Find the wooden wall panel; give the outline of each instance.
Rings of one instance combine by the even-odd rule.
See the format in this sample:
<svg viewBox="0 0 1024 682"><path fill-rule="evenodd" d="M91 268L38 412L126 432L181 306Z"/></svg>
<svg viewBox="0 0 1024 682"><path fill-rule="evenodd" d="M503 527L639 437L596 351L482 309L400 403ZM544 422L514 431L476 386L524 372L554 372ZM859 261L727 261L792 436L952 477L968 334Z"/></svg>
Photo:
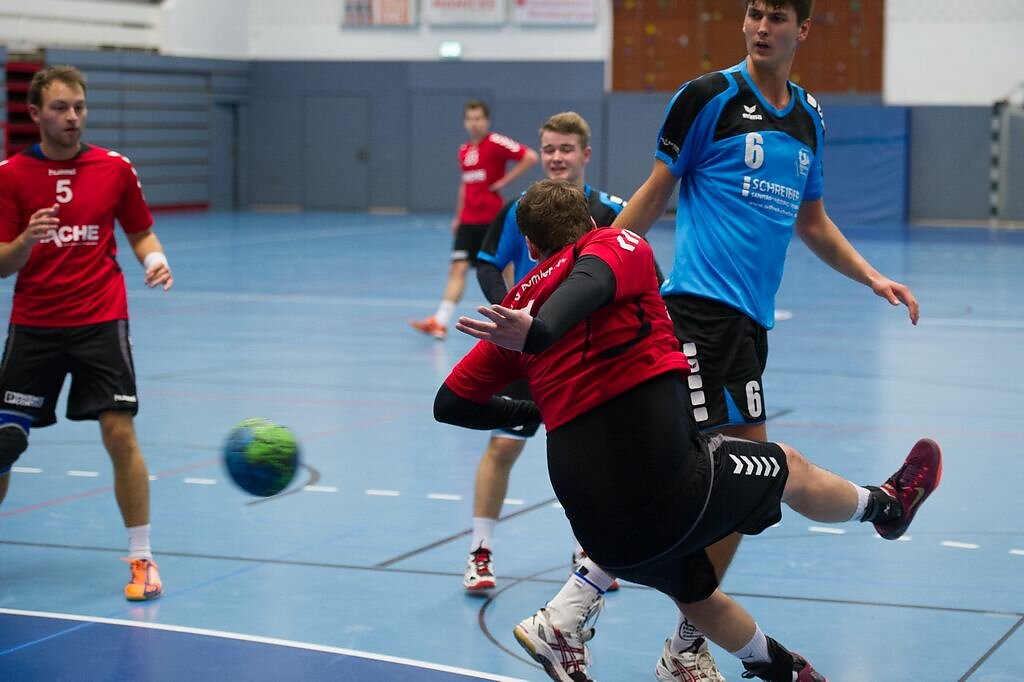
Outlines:
<svg viewBox="0 0 1024 682"><path fill-rule="evenodd" d="M673 91L686 81L705 72L728 67L740 61L745 53L741 30L745 5L744 0L614 0L614 37L612 56L613 91ZM879 94L882 88L884 0L817 0L809 40L799 50L792 74L793 80L815 92Z"/></svg>

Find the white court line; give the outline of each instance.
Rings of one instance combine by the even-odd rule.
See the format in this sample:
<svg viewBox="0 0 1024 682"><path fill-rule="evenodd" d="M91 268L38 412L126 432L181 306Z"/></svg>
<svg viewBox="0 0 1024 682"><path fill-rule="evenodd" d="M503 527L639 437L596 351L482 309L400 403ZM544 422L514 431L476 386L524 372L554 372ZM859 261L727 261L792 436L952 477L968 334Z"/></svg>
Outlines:
<svg viewBox="0 0 1024 682"><path fill-rule="evenodd" d="M979 544L961 542L953 541L942 541L939 545L952 548L969 549L979 549Z"/></svg>
<svg viewBox="0 0 1024 682"><path fill-rule="evenodd" d="M334 486L306 485L302 489L309 492L336 493L338 492L338 488Z"/></svg>
<svg viewBox="0 0 1024 682"><path fill-rule="evenodd" d="M518 498L506 498L503 500L503 504L510 505L518 506L522 506L526 502L522 499Z"/></svg>
<svg viewBox="0 0 1024 682"><path fill-rule="evenodd" d="M921 320L930 325L961 327L984 327L1014 329L1024 329L1024 322L1016 320L980 319L940 318L929 318L926 320Z"/></svg>
<svg viewBox="0 0 1024 682"><path fill-rule="evenodd" d="M35 474L42 473L43 469L36 467L31 467L13 466L12 471L16 473Z"/></svg>
<svg viewBox="0 0 1024 682"><path fill-rule="evenodd" d="M187 484L200 485L216 485L217 482L216 479L206 478L187 477L183 479L183 482Z"/></svg>
<svg viewBox="0 0 1024 682"><path fill-rule="evenodd" d="M399 491L392 490L370 489L365 490L365 495L378 496L396 497L400 495Z"/></svg>
<svg viewBox="0 0 1024 682"><path fill-rule="evenodd" d="M41 618L48 618L89 623L97 623L206 636L234 640L267 644L327 653L333 653L371 660L396 663L424 669L460 674L494 682L527 682L519 678L505 677L462 668L397 657L281 639L255 636L205 629L135 621L57 613L0 608L0 614Z"/></svg>
<svg viewBox="0 0 1024 682"><path fill-rule="evenodd" d="M827 534L842 535L846 534L846 530L839 528L830 527L814 526L810 526L807 531Z"/></svg>
<svg viewBox="0 0 1024 682"><path fill-rule="evenodd" d="M462 499L462 495L453 494L435 493L429 493L427 496L428 499L450 501L458 501Z"/></svg>
<svg viewBox="0 0 1024 682"><path fill-rule="evenodd" d="M81 477L94 478L99 476L99 472L93 471L74 470L70 470L65 473L69 476L76 477Z"/></svg>
<svg viewBox="0 0 1024 682"><path fill-rule="evenodd" d="M1017 555L1024 556L1024 549L1012 549L1008 552L1013 555Z"/></svg>

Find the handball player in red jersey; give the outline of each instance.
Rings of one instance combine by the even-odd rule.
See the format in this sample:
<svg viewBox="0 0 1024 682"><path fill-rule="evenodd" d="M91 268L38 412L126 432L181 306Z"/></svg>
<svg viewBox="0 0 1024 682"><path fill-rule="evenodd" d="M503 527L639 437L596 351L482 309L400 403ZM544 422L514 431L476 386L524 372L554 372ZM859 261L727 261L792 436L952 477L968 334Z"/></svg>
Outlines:
<svg viewBox="0 0 1024 682"><path fill-rule="evenodd" d="M747 676L776 681L821 682L825 680L806 659L767 637L743 607L722 592L704 548L731 533L757 534L780 520L782 502L809 519L824 523L871 522L883 538L896 539L905 532L924 499L939 485L942 458L938 444L928 438L917 442L898 471L882 487L861 487L811 463L792 446L700 433L690 410L687 383L689 368L660 295L652 250L642 238L624 228L595 229L583 190L565 181L544 180L533 185L518 203L517 220L539 264L509 292L502 304L478 308L485 319L460 318L455 328L480 340L454 368L435 396L434 415L440 421L480 430L543 422L547 430L547 458L550 481L580 544L594 562L625 580L651 587L667 594L705 636L741 660ZM586 682L592 620L601 606L601 588L579 571L551 602L514 628L517 640L554 680ZM534 400L516 400L495 394L516 379L526 379Z"/></svg>
<svg viewBox="0 0 1024 682"><path fill-rule="evenodd" d="M87 116L85 77L73 66L50 66L34 74L28 93L29 113L39 128L41 142L0 163L0 277L17 273L7 340L0 375L0 502L6 496L13 464L26 449L30 430L56 423L56 403L67 374L71 376L66 415L69 420L98 420L102 439L113 466L115 496L127 530L131 578L123 592L128 600L141 601L160 598L163 586L150 548L149 473L136 437L134 421L138 403L129 335L126 286L117 257L114 222L119 222L136 257L143 267L145 285L170 290L173 279L135 170L126 156L81 142Z"/></svg>
<svg viewBox="0 0 1024 682"><path fill-rule="evenodd" d="M441 302L436 312L428 318L410 321L410 325L416 330L441 340L446 339L448 326L456 306L464 294L466 279L469 268L474 265L488 228L500 211L504 203L500 190L520 177L537 162L538 156L534 150L508 137L490 131L490 116L488 106L480 100L468 100L464 106L464 126L469 139L461 145L458 152L461 171L461 178L455 214L452 223L454 237L449 274ZM515 162L514 166L506 172L506 165Z"/></svg>

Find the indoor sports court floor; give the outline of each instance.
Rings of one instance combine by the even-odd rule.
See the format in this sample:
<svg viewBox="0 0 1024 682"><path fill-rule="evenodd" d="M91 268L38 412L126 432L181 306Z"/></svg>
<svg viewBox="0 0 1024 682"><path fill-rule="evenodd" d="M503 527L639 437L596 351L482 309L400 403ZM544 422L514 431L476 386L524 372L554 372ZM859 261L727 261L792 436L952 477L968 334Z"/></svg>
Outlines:
<svg viewBox="0 0 1024 682"><path fill-rule="evenodd" d="M0 680L541 680L547 677L516 645L510 630L553 595L569 571L570 530L547 482L542 439L532 441L515 469L494 550L500 589L488 600L462 593L474 470L487 435L434 423L430 409L437 386L471 343L456 333L443 343L411 332L406 321L433 312L447 271L448 215L214 214L158 216L158 232L170 256L177 283L168 294L142 288L140 268L122 255L130 286L133 336L141 402L138 430L151 471L153 540L165 586L163 599L138 606L122 600L126 540L111 490L112 476L94 423L61 423L33 433L0 512ZM934 436L945 448L944 479L903 542L883 542L864 524L821 527L787 511L780 525L744 541L724 586L755 614L764 630L805 655L833 681L1021 680L1024 675L1024 424L1024 234L1004 231L893 228L849 231L857 246L883 272L912 285L923 306L921 324L823 266L800 244L793 244L766 376L770 436L797 445L817 462L861 483L881 483L919 436ZM614 682L648 680L676 617L666 597L628 583L609 597L592 645L594 678ZM260 415L293 427L303 441L305 467L287 493L265 500L247 497L227 481L220 462L221 441L233 423ZM665 223L650 233L663 264L671 261L671 228ZM727 679L739 679L741 666L720 649L713 649ZM12 281L0 282L1 315L7 317ZM483 301L472 279L463 313Z"/></svg>

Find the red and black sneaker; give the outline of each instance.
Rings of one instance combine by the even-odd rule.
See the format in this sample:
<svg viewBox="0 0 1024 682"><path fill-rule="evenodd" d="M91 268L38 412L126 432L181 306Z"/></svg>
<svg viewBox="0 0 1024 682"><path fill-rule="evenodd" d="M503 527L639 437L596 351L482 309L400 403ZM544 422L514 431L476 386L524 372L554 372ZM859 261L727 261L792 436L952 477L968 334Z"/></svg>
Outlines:
<svg viewBox="0 0 1024 682"><path fill-rule="evenodd" d="M874 522L875 529L882 538L890 540L898 539L905 533L922 503L939 485L942 472L942 456L939 444L933 440L925 438L918 441L907 456L901 468L896 472L881 486L882 490L894 498L900 505L902 513L899 518L890 522Z"/></svg>
<svg viewBox="0 0 1024 682"><path fill-rule="evenodd" d="M768 648L771 661L766 663L750 664L743 662L745 671L741 676L746 679L757 678L771 682L825 682L829 682L825 676L817 672L809 662L799 654L791 652L768 636ZM797 677L792 677L795 672Z"/></svg>
<svg viewBox="0 0 1024 682"><path fill-rule="evenodd" d="M493 572L492 560L490 548L480 547L468 555L467 566L464 576L464 588L471 593L488 593L496 587L496 578Z"/></svg>

